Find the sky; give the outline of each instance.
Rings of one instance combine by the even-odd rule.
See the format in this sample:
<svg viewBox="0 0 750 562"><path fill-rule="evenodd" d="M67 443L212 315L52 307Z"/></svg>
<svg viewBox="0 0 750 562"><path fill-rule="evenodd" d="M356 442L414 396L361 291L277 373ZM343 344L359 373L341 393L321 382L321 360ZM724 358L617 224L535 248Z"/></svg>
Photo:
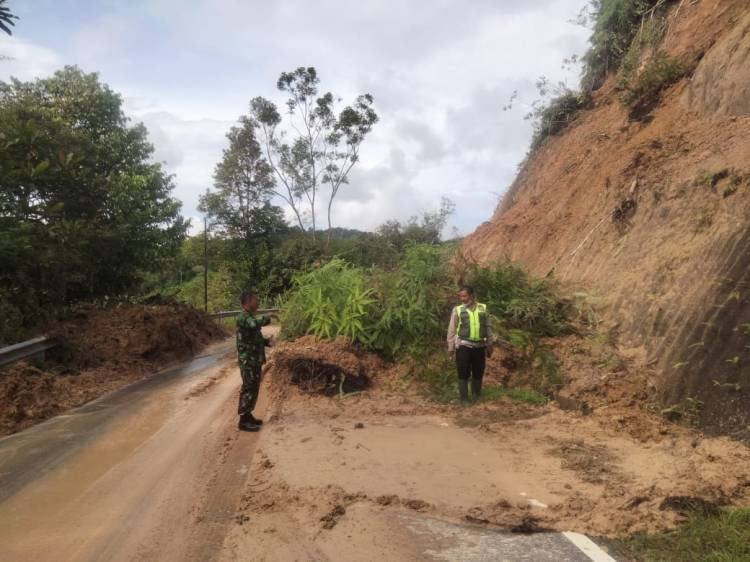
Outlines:
<svg viewBox="0 0 750 562"><path fill-rule="evenodd" d="M12 38L0 33L0 54L11 58L0 61L0 81L13 76L25 80L47 76L65 65L77 65L87 72L99 72L101 80L123 96L125 113L134 121L145 123L158 160L175 176L175 196L183 202L183 215L191 217L195 230L203 223L197 207L199 194L211 187L213 170L227 144L225 133L247 111L250 98L261 96L284 103L275 85L279 74L303 66L316 66L323 91L332 91L348 104L359 94L372 93L380 119L362 147L361 159L334 203L334 226L371 230L389 219L405 220L439 208L441 197L448 197L457 205L446 235L465 235L490 218L498 201L512 181L528 149L532 124L523 118L538 95L535 84L540 75L575 86L579 80L579 68L563 68L562 60L585 52L590 31L571 22L588 0L389 0L354 2L341 0L8 0L7 6L20 17ZM510 111L503 110L515 90L519 94Z"/></svg>

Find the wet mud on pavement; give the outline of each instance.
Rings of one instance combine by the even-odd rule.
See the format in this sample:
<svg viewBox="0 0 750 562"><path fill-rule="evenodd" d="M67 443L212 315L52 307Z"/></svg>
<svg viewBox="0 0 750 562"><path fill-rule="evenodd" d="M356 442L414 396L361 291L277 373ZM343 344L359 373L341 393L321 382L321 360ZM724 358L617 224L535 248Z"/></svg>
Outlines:
<svg viewBox="0 0 750 562"><path fill-rule="evenodd" d="M236 399L240 383L231 340L208 348L207 354L179 367L169 369L25 431L0 440L0 541L3 560L206 560L214 557L235 517L239 497L235 490L243 488L259 434L240 434L236 428Z"/></svg>
<svg viewBox="0 0 750 562"><path fill-rule="evenodd" d="M225 342L211 348L210 353L196 358L186 364L168 369L120 389L110 394L21 432L0 439L0 502L4 501L28 483L52 471L67 459L108 431L112 426L137 410L149 405L145 403L159 390L171 385L177 379L198 373L214 365L232 351L231 343ZM155 429L156 424L144 424L140 428L142 435L150 429ZM118 451L124 455L128 451Z"/></svg>

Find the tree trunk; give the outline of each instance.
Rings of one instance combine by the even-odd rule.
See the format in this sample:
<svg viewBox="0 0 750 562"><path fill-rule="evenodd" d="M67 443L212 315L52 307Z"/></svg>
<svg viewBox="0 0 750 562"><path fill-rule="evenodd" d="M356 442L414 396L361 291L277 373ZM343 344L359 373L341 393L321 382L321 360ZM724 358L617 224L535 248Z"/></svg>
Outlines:
<svg viewBox="0 0 750 562"><path fill-rule="evenodd" d="M328 225L327 242L326 249L328 250L330 246L332 229L331 215L333 199L333 194L328 202L327 211L327 219Z"/></svg>

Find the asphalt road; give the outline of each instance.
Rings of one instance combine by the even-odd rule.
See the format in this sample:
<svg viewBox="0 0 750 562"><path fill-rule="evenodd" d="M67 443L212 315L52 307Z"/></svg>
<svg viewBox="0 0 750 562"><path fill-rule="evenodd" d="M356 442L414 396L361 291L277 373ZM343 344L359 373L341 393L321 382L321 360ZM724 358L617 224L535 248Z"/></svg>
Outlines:
<svg viewBox="0 0 750 562"><path fill-rule="evenodd" d="M221 556L225 538L234 520L241 490L248 480L250 462L263 434L240 433L236 429L236 395L239 384L231 341L222 343L203 356L122 389L107 396L0 441L0 559L6 561L125 560L212 560ZM554 533L527 535L509 534L477 526L455 524L404 513L402 521L424 545L425 560L586 562L612 560L583 536ZM274 560L272 554L258 559ZM262 396L259 409L266 408Z"/></svg>

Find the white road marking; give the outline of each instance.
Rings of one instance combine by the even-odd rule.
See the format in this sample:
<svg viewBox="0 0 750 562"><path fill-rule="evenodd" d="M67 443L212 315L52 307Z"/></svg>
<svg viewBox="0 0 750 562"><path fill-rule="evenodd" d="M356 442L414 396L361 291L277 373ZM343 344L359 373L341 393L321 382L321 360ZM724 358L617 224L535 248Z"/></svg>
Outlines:
<svg viewBox="0 0 750 562"><path fill-rule="evenodd" d="M586 536L575 532L564 532L561 534L565 537L585 554L594 562L617 562L605 552L597 545Z"/></svg>
<svg viewBox="0 0 750 562"><path fill-rule="evenodd" d="M538 500L534 499L528 499L528 504L534 507L545 508L549 507L548 506L548 505L543 503Z"/></svg>

